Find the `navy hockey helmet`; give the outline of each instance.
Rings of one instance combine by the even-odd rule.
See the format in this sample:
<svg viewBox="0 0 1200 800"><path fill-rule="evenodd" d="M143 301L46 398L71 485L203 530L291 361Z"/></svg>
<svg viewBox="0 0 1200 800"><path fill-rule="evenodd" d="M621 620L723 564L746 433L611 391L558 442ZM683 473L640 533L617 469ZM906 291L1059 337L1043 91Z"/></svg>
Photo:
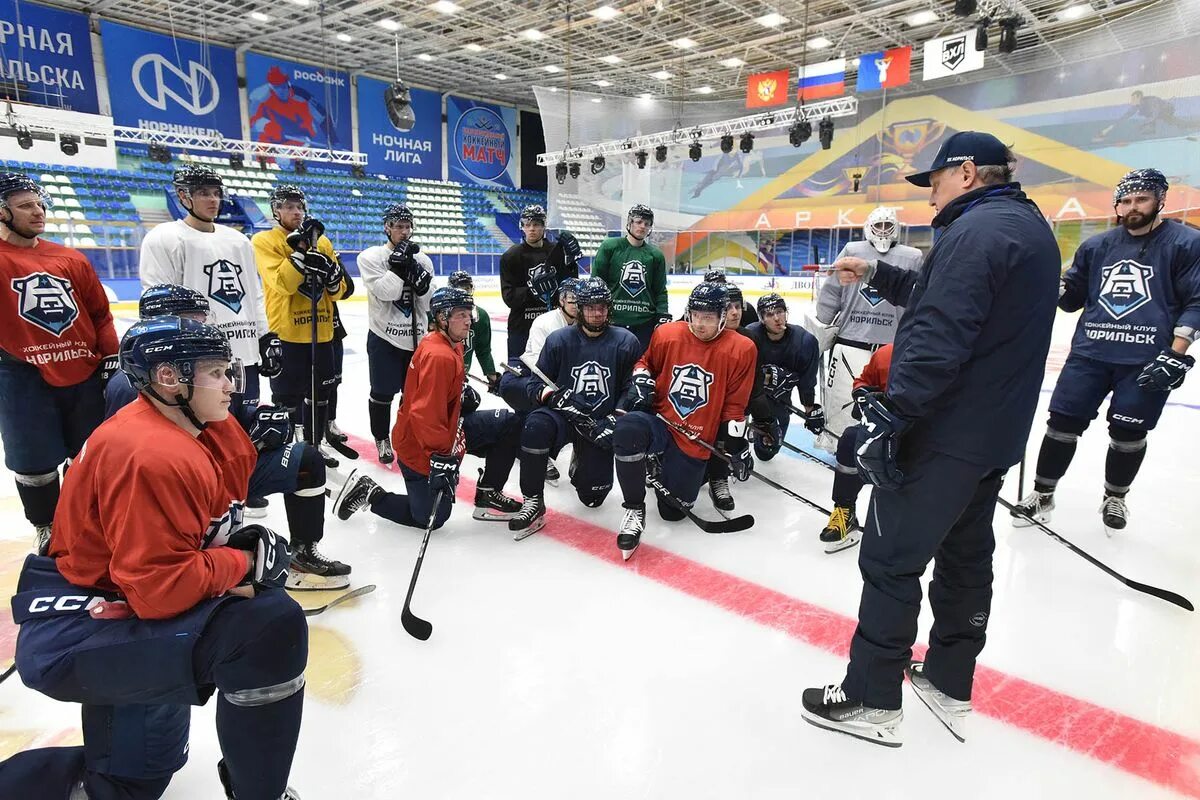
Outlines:
<svg viewBox="0 0 1200 800"><path fill-rule="evenodd" d="M704 282L727 283L727 277L723 269L711 269L705 272L704 277Z"/></svg>
<svg viewBox="0 0 1200 800"><path fill-rule="evenodd" d="M472 275L464 270L456 270L449 275L448 282L448 286L460 289L473 293L474 287L473 279Z"/></svg>
<svg viewBox="0 0 1200 800"><path fill-rule="evenodd" d="M291 200L298 201L303 205L307 213L307 200L305 192L298 186L291 184L280 184L273 189L269 197L269 205L273 212L278 210L284 202Z"/></svg>
<svg viewBox="0 0 1200 800"><path fill-rule="evenodd" d="M777 293L773 292L762 295L758 300L756 306L757 313L760 318L764 317L769 313L777 309L787 312L787 306L783 297Z"/></svg>
<svg viewBox="0 0 1200 800"><path fill-rule="evenodd" d="M1162 202L1169 188L1169 184L1162 172L1154 168L1144 168L1130 171L1120 180L1114 191L1113 202L1115 207L1124 196L1135 192L1144 191L1152 193Z"/></svg>
<svg viewBox="0 0 1200 800"><path fill-rule="evenodd" d="M742 306L744 302L744 298L742 290L734 284L730 283L725 284L728 304L733 305Z"/></svg>
<svg viewBox="0 0 1200 800"><path fill-rule="evenodd" d="M412 225L414 224L414 216L411 210L405 205L401 203L394 203L387 207L383 213L382 220L385 225L392 224L405 221Z"/></svg>
<svg viewBox="0 0 1200 800"><path fill-rule="evenodd" d="M0 209L6 209L8 199L11 195L21 192L32 192L37 195L44 209L49 209L52 205L52 199L42 186L26 174L17 172L5 172L0 174Z"/></svg>
<svg viewBox="0 0 1200 800"><path fill-rule="evenodd" d="M207 298L201 293L189 287L170 284L159 284L150 287L144 291L139 301L139 317L144 320L153 317L168 315L179 316L186 314L197 314L207 321L210 308Z"/></svg>
<svg viewBox="0 0 1200 800"><path fill-rule="evenodd" d="M689 314L695 311L704 311L719 312L723 314L728 304L728 294L726 286L718 283L705 282L696 285L690 294L686 304L686 310Z"/></svg>
<svg viewBox="0 0 1200 800"><path fill-rule="evenodd" d="M524 207L520 214L520 222L530 221L539 223L545 226L547 218L547 213L545 208L539 204L531 204Z"/></svg>
<svg viewBox="0 0 1200 800"><path fill-rule="evenodd" d="M430 313L435 319L439 319L444 315L448 315L456 309L463 308L473 310L475 306L471 293L453 286L447 286L435 289L430 302Z"/></svg>
<svg viewBox="0 0 1200 800"><path fill-rule="evenodd" d="M638 219L643 219L647 224L647 229L646 236L648 236L654 225L654 212L649 206L642 204L635 204L628 210L626 221L626 232L632 235L631 228L634 221Z"/></svg>
<svg viewBox="0 0 1200 800"><path fill-rule="evenodd" d="M599 277L592 276L587 278L577 279L577 285L575 290L579 324L586 330L594 333L598 333L608 326L611 317L612 299L611 291L606 283ZM604 305L605 309L605 316L603 322L598 325L592 325L587 322L584 310L588 306Z"/></svg>
<svg viewBox="0 0 1200 800"><path fill-rule="evenodd" d="M174 187L187 193L197 188L208 186L215 186L223 190L223 180L219 173L210 167L199 164L187 164L174 171L172 181Z"/></svg>

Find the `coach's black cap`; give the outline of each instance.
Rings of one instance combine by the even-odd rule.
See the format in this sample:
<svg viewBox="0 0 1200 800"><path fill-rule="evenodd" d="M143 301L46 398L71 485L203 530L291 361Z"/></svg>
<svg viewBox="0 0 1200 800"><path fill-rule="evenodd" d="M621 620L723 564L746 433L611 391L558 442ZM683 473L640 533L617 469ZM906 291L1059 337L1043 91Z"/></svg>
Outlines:
<svg viewBox="0 0 1200 800"><path fill-rule="evenodd" d="M1005 166L1008 162L1007 157L1008 149L1001 141L991 134L973 131L961 131L947 138L942 144L930 168L926 171L906 176L906 180L914 185L927 188L931 186L930 177L933 172L968 161L973 162L977 167L988 166Z"/></svg>

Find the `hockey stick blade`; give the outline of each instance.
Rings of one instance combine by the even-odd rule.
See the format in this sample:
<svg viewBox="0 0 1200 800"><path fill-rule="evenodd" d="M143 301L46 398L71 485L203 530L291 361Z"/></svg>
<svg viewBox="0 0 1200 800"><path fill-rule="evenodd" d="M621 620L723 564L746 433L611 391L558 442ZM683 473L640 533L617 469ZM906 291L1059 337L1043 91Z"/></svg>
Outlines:
<svg viewBox="0 0 1200 800"><path fill-rule="evenodd" d="M359 454L345 443L326 436L325 443L343 457L349 460L354 460L359 458Z"/></svg>
<svg viewBox="0 0 1200 800"><path fill-rule="evenodd" d="M1041 522L1035 519L1001 497L997 497L997 501L1008 510L1027 520L1062 545L1111 576L1132 589L1153 596L1189 611L1194 611L1194 605L1187 599L1181 595L1171 591L1152 586L1127 578L1101 562L1060 535Z"/></svg>
<svg viewBox="0 0 1200 800"><path fill-rule="evenodd" d="M401 621L405 631L418 640L424 641L430 638L432 631L432 624L416 616L411 610L411 602L424 557L434 526L444 493L440 490L434 498L428 524L426 528L414 568L401 614ZM459 424L459 431L461 431L462 422L460 417Z"/></svg>
<svg viewBox="0 0 1200 800"><path fill-rule="evenodd" d="M655 490L656 494L678 510L683 512L693 523L703 531L710 534L722 534L739 532L752 528L756 521L752 515L744 515L737 517L711 521L698 516L671 494L657 476L648 476L648 481L651 487Z"/></svg>
<svg viewBox="0 0 1200 800"><path fill-rule="evenodd" d="M325 604L311 609L304 609L305 616L310 617L317 616L332 608L349 600L366 595L376 590L376 584L366 585L345 593Z"/></svg>

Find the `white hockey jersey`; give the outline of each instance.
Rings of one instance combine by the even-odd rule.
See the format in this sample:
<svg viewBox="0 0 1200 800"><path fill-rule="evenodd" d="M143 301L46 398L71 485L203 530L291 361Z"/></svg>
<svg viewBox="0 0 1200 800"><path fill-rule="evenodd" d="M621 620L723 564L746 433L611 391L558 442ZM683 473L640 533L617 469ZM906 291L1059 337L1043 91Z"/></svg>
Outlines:
<svg viewBox="0 0 1200 800"><path fill-rule="evenodd" d="M368 329L397 348L413 352L416 345L428 332L429 309L433 290L432 281L429 289L424 295L414 296L412 291L401 278L388 269L388 258L394 249L389 243L364 249L358 256L357 263L368 297ZM419 252L413 258L432 275L434 271L433 263L425 253Z"/></svg>
<svg viewBox="0 0 1200 800"><path fill-rule="evenodd" d="M551 333L572 324L565 316L560 309L555 308L541 314L532 322L526 348L521 357L522 361L527 364L536 364L547 339Z"/></svg>
<svg viewBox="0 0 1200 800"><path fill-rule="evenodd" d="M887 344L892 342L903 310L884 299L871 287L863 283L842 286L835 277L830 277L824 281L817 299L816 317L822 324L836 324L838 337L848 340L873 344ZM922 263L922 252L916 248L898 244L893 245L886 254L880 254L868 241L854 241L846 244L837 258L850 256L868 260L881 260L891 265L910 270L920 270Z"/></svg>
<svg viewBox="0 0 1200 800"><path fill-rule="evenodd" d="M148 233L141 245L139 270L143 289L158 284L184 285L208 297L213 323L229 337L234 357L248 367L260 363L259 338L269 331L253 247L246 235L220 224L211 234L196 230L181 220L161 223Z"/></svg>

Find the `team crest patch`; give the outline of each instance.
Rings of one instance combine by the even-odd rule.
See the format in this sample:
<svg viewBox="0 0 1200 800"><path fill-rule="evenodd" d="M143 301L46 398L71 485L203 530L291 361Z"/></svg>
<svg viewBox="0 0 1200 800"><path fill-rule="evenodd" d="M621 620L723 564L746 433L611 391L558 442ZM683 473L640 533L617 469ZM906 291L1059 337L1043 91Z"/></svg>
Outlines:
<svg viewBox="0 0 1200 800"><path fill-rule="evenodd" d="M667 397L679 416L684 418L709 403L709 389L714 380L714 375L695 364L675 365L672 370L672 379Z"/></svg>
<svg viewBox="0 0 1200 800"><path fill-rule="evenodd" d="M219 259L213 263L204 266L203 270L209 278L208 296L230 309L236 314L240 313L242 308L242 300L245 294L241 278L242 267L225 259Z"/></svg>
<svg viewBox="0 0 1200 800"><path fill-rule="evenodd" d="M630 297L636 297L646 289L645 266L641 261L631 260L622 265L620 283Z"/></svg>
<svg viewBox="0 0 1200 800"><path fill-rule="evenodd" d="M405 285L399 298L393 301L394 306L407 318L411 318L413 310L413 295L411 287Z"/></svg>
<svg viewBox="0 0 1200 800"><path fill-rule="evenodd" d="M860 296L868 302L873 308L885 300L877 290L869 285L862 285L859 289Z"/></svg>
<svg viewBox="0 0 1200 800"><path fill-rule="evenodd" d="M611 369L593 360L574 366L571 371L574 393L583 397L591 409L595 410L610 396L609 387L609 382L611 375Z"/></svg>
<svg viewBox="0 0 1200 800"><path fill-rule="evenodd" d="M1118 320L1141 308L1152 300L1150 281L1154 273L1153 267L1130 260L1122 260L1102 269L1102 278L1098 301L1113 318Z"/></svg>
<svg viewBox="0 0 1200 800"><path fill-rule="evenodd" d="M40 272L12 280L11 287L19 296L19 313L23 319L57 336L70 327L78 317L78 308L73 296L73 288L67 279Z"/></svg>

